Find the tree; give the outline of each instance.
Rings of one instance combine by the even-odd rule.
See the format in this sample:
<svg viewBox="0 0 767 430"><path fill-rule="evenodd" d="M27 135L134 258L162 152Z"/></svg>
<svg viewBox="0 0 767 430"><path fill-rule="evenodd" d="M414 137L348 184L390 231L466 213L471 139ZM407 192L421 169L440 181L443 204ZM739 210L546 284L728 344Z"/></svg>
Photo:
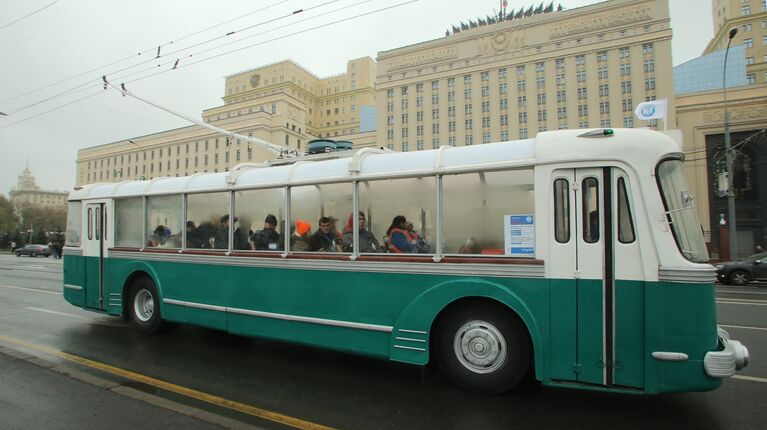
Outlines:
<svg viewBox="0 0 767 430"><path fill-rule="evenodd" d="M47 232L56 231L54 232L64 231L66 223L66 209L43 208L32 206L22 207L21 214L22 221L21 229L25 231L31 229L35 231L40 230Z"/></svg>
<svg viewBox="0 0 767 430"><path fill-rule="evenodd" d="M13 206L9 200L3 195L0 195L0 232L9 232L16 226L18 222L18 218L14 213Z"/></svg>
<svg viewBox="0 0 767 430"><path fill-rule="evenodd" d="M46 233L45 230L36 230L33 234L33 243L42 244L44 245L48 243L48 238Z"/></svg>

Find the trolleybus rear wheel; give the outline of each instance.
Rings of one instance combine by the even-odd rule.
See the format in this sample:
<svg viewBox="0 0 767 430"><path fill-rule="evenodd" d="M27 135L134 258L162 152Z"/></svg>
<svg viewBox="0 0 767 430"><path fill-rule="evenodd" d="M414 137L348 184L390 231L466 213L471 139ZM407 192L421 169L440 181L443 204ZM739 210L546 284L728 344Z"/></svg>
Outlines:
<svg viewBox="0 0 767 430"><path fill-rule="evenodd" d="M160 310L159 298L156 287L153 281L146 277L140 277L133 282L130 288L128 304L128 311L131 322L138 330L147 334L151 334L156 332L161 327L162 321Z"/></svg>
<svg viewBox="0 0 767 430"><path fill-rule="evenodd" d="M531 358L531 346L528 334L522 323L508 308L496 303L475 303L471 306L465 306L450 312L440 324L437 341L437 351L440 367L454 383L470 390L489 393L498 393L508 391L517 385L527 374Z"/></svg>

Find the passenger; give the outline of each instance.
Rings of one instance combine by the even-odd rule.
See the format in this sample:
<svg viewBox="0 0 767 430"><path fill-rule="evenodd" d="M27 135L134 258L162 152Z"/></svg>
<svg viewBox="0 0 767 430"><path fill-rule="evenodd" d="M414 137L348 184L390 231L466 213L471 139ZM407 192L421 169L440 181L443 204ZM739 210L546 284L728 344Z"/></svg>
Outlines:
<svg viewBox="0 0 767 430"><path fill-rule="evenodd" d="M217 233L219 229L217 225L212 221L205 221L200 224L196 231L196 233L200 243L200 248L209 249L214 248L215 240Z"/></svg>
<svg viewBox="0 0 767 430"><path fill-rule="evenodd" d="M296 220L290 240L291 241L290 248L291 251L300 252L305 252L311 250L311 224L301 220Z"/></svg>
<svg viewBox="0 0 767 430"><path fill-rule="evenodd" d="M276 216L270 214L265 218L263 230L256 231L253 235L252 240L252 249L259 250L269 250L273 251L282 249L283 247L280 234L276 231L277 221Z"/></svg>
<svg viewBox="0 0 767 430"><path fill-rule="evenodd" d="M202 240L200 236L200 233L195 224L194 221L189 220L186 224L186 248L202 248Z"/></svg>
<svg viewBox="0 0 767 430"><path fill-rule="evenodd" d="M228 233L229 229L229 215L227 214L220 217L218 225L217 224L213 242L213 248L218 249L228 249L228 243L229 237Z"/></svg>
<svg viewBox="0 0 767 430"><path fill-rule="evenodd" d="M373 234L368 231L365 227L365 217L364 213L360 211L358 220L359 224L359 253L371 253L382 252L382 249L380 245ZM343 250L346 252L353 252L353 214L350 214L347 225L344 229L342 238Z"/></svg>
<svg viewBox="0 0 767 430"><path fill-rule="evenodd" d="M396 215L393 219L391 224L387 231L387 246L390 251L396 253L407 253L416 252L415 245L415 240L407 229L408 223L404 215Z"/></svg>
<svg viewBox="0 0 767 430"><path fill-rule="evenodd" d="M311 237L311 251L330 252L336 252L340 251L339 248L340 236L333 226L330 218L326 217L321 217L319 220L319 228Z"/></svg>
<svg viewBox="0 0 767 430"><path fill-rule="evenodd" d="M150 239L153 247L158 247L164 245L167 240L171 235L170 229L162 225L158 225L154 230L152 235Z"/></svg>

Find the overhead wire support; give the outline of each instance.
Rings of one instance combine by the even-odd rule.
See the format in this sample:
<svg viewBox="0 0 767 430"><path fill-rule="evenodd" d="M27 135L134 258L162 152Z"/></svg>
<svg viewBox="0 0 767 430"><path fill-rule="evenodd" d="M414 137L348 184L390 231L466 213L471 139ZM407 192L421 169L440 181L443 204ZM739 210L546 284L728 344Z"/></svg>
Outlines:
<svg viewBox="0 0 767 430"><path fill-rule="evenodd" d="M296 151L283 146L273 144L264 140L239 134L234 132L211 125L180 113L158 104L143 98L126 89L124 82L119 87L107 81L108 85L118 91L124 96L126 95L150 105L200 126L225 135L231 141L235 139L243 140L260 146L267 149L281 157L293 157L298 155Z"/></svg>

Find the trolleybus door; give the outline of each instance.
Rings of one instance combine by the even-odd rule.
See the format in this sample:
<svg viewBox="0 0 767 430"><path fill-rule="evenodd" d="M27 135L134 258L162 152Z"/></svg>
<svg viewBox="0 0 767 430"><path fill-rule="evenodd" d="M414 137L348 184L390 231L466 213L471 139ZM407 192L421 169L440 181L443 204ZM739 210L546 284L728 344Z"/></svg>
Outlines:
<svg viewBox="0 0 767 430"><path fill-rule="evenodd" d="M104 299L103 301L104 289L103 285L104 279L104 258L106 246L106 215L105 211L107 207L105 202L86 204L85 210L86 222L86 231L84 236L85 284L84 288L85 294L84 304L86 308L100 309L104 309Z"/></svg>
<svg viewBox="0 0 767 430"><path fill-rule="evenodd" d="M616 296L615 284L616 274L641 281L641 263L636 240L630 247L622 247L616 236L617 204L616 178L621 177L624 188L626 184L625 174L619 169L610 168L557 169L552 174L549 227L550 235L551 323L551 379L576 381L590 384L642 386L642 352L637 350L644 341L641 335L632 336L630 326L638 325L641 332L642 303L630 303L641 290L642 281L635 283L629 294L620 295L627 316L620 315L619 324L624 330L618 332L619 341L624 341L626 354L616 366ZM631 267L639 267L639 275L633 274ZM625 365L630 372L620 370Z"/></svg>

